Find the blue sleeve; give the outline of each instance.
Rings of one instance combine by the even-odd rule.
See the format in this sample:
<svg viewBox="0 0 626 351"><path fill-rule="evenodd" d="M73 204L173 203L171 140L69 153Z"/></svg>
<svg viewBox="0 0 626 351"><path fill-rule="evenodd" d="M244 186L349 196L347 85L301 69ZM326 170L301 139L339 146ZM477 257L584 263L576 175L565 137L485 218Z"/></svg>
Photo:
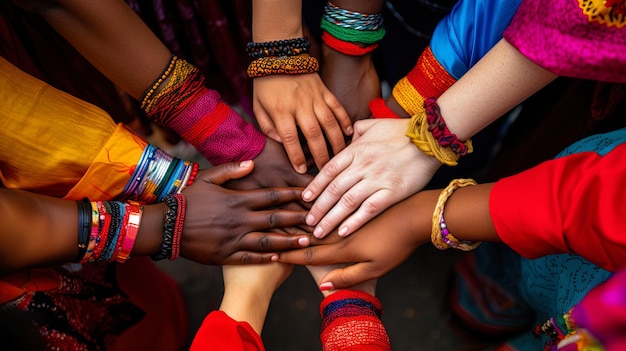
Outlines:
<svg viewBox="0 0 626 351"><path fill-rule="evenodd" d="M432 51L435 57L447 72L457 80L463 75L474 65L502 38L502 34L510 22L522 0L459 0L451 11L437 26L433 34L430 45Z"/></svg>

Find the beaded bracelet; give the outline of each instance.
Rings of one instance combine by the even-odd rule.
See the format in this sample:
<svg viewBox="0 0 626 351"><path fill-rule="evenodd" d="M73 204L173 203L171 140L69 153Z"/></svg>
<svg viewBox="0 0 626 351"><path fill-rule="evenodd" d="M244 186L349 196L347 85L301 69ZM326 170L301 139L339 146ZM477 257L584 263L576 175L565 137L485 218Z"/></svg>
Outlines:
<svg viewBox="0 0 626 351"><path fill-rule="evenodd" d="M247 69L247 73L250 78L261 77L276 74L305 74L319 72L319 61L314 57L305 54L297 56L265 57L257 59L251 62Z"/></svg>
<svg viewBox="0 0 626 351"><path fill-rule="evenodd" d="M455 190L461 187L472 186L478 184L472 179L454 179L449 184L440 194L432 217L432 224L431 241L436 248L443 250L450 248L459 249L465 251L469 251L474 249L480 245L481 242L461 241L454 237L448 230L443 217L444 208L447 201Z"/></svg>
<svg viewBox="0 0 626 351"><path fill-rule="evenodd" d="M89 244L92 223L91 210L91 205L90 201L86 197L84 199L77 201L78 211L78 253L75 262L80 262L85 255Z"/></svg>
<svg viewBox="0 0 626 351"><path fill-rule="evenodd" d="M300 38L296 38L265 42L249 42L246 47L246 51L251 58L256 59L264 57L287 56L295 56L307 53L310 51L311 44L307 37L302 37Z"/></svg>
<svg viewBox="0 0 626 351"><path fill-rule="evenodd" d="M181 242L183 231L186 212L186 199L184 195L180 194L171 195L176 198L178 202L177 213L173 232L172 245L172 251L170 256L170 260L176 260L180 254Z"/></svg>
<svg viewBox="0 0 626 351"><path fill-rule="evenodd" d="M456 166L460 157L458 153L454 152L451 148L441 146L430 131L425 112L421 112L412 117L410 121L406 136L409 137L412 143L425 154L433 157L443 164L450 166ZM471 139L464 142L468 145L468 152L472 151Z"/></svg>
<svg viewBox="0 0 626 351"><path fill-rule="evenodd" d="M168 78L174 67L178 58L176 55L172 54L168 64L164 70L151 86L143 95L139 101L141 106L146 105L151 96L157 91L162 83Z"/></svg>
<svg viewBox="0 0 626 351"><path fill-rule="evenodd" d="M164 260L162 259L170 258L172 254L173 244L173 236L176 223L176 219L178 214L178 197L171 195L166 197L163 201L167 206L168 210L165 216L163 227L163 241L161 246L159 252L151 256L151 259L155 261Z"/></svg>
<svg viewBox="0 0 626 351"><path fill-rule="evenodd" d="M369 14L348 10L337 6L327 1L323 9L323 18L328 22L341 27L357 30L371 31L380 29L383 25L383 18L382 13Z"/></svg>

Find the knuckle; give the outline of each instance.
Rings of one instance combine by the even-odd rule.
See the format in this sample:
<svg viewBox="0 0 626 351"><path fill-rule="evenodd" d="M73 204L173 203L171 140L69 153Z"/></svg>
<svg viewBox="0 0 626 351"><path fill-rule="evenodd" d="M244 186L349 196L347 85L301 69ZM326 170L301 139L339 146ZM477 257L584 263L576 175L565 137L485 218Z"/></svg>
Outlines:
<svg viewBox="0 0 626 351"><path fill-rule="evenodd" d="M322 130L320 129L318 125L314 124L312 124L307 126L303 127L303 133L309 138L315 139L319 138L323 136Z"/></svg>
<svg viewBox="0 0 626 351"><path fill-rule="evenodd" d="M266 236L262 236L262 237L258 239L258 245L261 250L266 250L270 248L270 241L268 237Z"/></svg>
<svg viewBox="0 0 626 351"><path fill-rule="evenodd" d="M304 260L305 264L309 264L312 263L314 256L313 248L311 247L309 247L304 250Z"/></svg>
<svg viewBox="0 0 626 351"><path fill-rule="evenodd" d="M358 201L354 195L348 192L342 196L340 200L340 204L345 208L348 209L352 209L356 208L359 204L358 205Z"/></svg>
<svg viewBox="0 0 626 351"><path fill-rule="evenodd" d="M366 201L362 203L361 207L363 211L369 214L374 214L378 212L380 208L380 207L376 202L372 201L367 201L366 199Z"/></svg>
<svg viewBox="0 0 626 351"><path fill-rule="evenodd" d="M279 192L275 189L268 189L266 193L266 198L273 204L275 204L279 202L280 200L280 196Z"/></svg>
<svg viewBox="0 0 626 351"><path fill-rule="evenodd" d="M241 264L249 264L251 260L251 258L249 254L247 253L243 253L240 258L240 260L239 260Z"/></svg>
<svg viewBox="0 0 626 351"><path fill-rule="evenodd" d="M337 174L339 173L339 168L336 162L335 163L332 159L327 163L325 165L320 172L321 173L325 176L331 178L332 178Z"/></svg>
<svg viewBox="0 0 626 351"><path fill-rule="evenodd" d="M340 196L342 195L342 191L339 186L336 182L331 182L327 187L327 192L332 196L337 197L335 196Z"/></svg>
<svg viewBox="0 0 626 351"><path fill-rule="evenodd" d="M287 131L282 133L281 138L283 142L283 144L295 144L299 142L298 135L295 133L291 131Z"/></svg>
<svg viewBox="0 0 626 351"><path fill-rule="evenodd" d="M268 218L268 224L270 228L274 228L277 226L278 222L278 218L277 213L273 212L269 214L267 220Z"/></svg>

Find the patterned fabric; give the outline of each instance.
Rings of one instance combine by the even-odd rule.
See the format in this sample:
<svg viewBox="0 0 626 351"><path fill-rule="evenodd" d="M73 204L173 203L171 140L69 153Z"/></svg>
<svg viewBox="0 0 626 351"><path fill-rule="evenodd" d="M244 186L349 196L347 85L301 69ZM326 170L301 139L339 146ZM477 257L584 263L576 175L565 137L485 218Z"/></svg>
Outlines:
<svg viewBox="0 0 626 351"><path fill-rule="evenodd" d="M624 2L614 1L605 3L615 3L611 9L604 6L600 0L561 0L555 1L523 0L510 25L504 33L504 38L514 46L525 56L537 64L557 75L619 83L626 83L626 28L623 24L624 20L624 10L619 14L615 13L619 7L624 8ZM590 12L596 14L589 16Z"/></svg>

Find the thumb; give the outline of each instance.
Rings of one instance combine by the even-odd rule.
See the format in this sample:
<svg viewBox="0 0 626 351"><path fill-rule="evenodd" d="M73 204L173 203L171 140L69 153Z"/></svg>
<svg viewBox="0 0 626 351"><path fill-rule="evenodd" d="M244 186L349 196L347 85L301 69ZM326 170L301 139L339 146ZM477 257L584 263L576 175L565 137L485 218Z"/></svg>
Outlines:
<svg viewBox="0 0 626 351"><path fill-rule="evenodd" d="M254 163L250 160L239 162L230 162L205 170L200 178L205 182L220 185L225 183L230 180L241 178L251 173L254 168Z"/></svg>
<svg viewBox="0 0 626 351"><path fill-rule="evenodd" d="M382 274L373 268L373 263L369 262L362 262L349 266L333 270L324 276L320 281L320 290L324 290L347 289L369 280L379 278Z"/></svg>

